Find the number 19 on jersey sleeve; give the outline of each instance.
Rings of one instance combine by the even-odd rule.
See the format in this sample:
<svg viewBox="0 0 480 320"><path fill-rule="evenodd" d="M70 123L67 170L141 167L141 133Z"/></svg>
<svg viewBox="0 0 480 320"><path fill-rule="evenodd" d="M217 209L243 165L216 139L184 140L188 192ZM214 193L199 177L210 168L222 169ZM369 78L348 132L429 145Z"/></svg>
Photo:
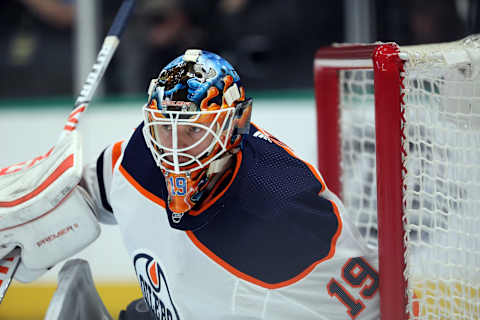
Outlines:
<svg viewBox="0 0 480 320"><path fill-rule="evenodd" d="M377 271L373 268L361 257L357 257L349 260L342 269L341 277L348 286L343 286L340 281L334 278L331 279L327 285L327 290L330 296L337 298L347 309L347 312L352 319L355 319L365 308L364 299L372 299L375 294L378 290L379 284L379 277ZM359 293L360 299L351 293L352 289L360 289Z"/></svg>

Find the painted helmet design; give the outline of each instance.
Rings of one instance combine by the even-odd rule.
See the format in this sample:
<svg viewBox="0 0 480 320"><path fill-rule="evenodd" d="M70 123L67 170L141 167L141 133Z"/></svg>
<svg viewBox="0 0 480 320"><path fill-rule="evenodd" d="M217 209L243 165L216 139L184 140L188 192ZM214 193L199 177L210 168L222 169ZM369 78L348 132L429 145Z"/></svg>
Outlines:
<svg viewBox="0 0 480 320"><path fill-rule="evenodd" d="M190 49L167 65L160 73L158 78L152 80L148 91L149 99L144 108L144 124L143 135L155 161L164 173L169 191L169 208L174 212L182 213L191 209L199 198L199 193L208 178L208 169L211 164L222 157L226 152L239 145L242 135L248 132L249 121L251 109L251 99L245 99L245 89L241 84L239 75L230 64L218 55L206 51Z"/></svg>

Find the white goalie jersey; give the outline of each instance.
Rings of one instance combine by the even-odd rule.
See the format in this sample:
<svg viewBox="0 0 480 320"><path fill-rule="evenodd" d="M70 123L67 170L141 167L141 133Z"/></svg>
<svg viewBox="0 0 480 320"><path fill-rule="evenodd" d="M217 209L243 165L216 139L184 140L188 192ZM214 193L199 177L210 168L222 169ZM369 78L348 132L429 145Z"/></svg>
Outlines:
<svg viewBox="0 0 480 320"><path fill-rule="evenodd" d="M180 220L172 218L172 214L166 206L167 192L164 179L145 144L140 126L128 141L116 143L103 152L96 163L88 167L84 174L84 181L101 212L100 220L109 223L117 223L136 272L144 297L156 319L216 319L271 319L275 320L306 319L354 319L358 320L379 319L379 282L376 253L367 248L358 232L345 215L343 205L327 188L321 177L312 166L297 158L273 139L264 139L252 125L250 134L246 137L241 151L236 154L234 174L222 184L223 191L199 210L188 212Z"/></svg>

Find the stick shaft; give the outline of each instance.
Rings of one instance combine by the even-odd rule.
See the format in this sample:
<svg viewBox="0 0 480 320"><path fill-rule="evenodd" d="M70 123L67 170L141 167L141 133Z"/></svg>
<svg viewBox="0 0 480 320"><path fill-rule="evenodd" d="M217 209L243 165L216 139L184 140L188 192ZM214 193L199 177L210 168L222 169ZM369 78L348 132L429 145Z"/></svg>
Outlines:
<svg viewBox="0 0 480 320"><path fill-rule="evenodd" d="M102 45L100 52L98 53L96 61L86 79L78 97L77 97L74 108L84 105L87 107L93 96L117 48L120 41L120 37L134 8L135 0L124 0L116 15L111 27Z"/></svg>

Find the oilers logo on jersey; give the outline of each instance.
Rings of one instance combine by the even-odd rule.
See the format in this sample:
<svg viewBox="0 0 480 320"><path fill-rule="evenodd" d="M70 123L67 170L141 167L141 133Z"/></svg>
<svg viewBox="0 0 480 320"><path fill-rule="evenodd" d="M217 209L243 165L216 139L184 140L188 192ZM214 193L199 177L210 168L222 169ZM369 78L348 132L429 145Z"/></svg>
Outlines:
<svg viewBox="0 0 480 320"><path fill-rule="evenodd" d="M165 275L162 270L158 261L148 251L140 250L134 256L134 265L137 276L140 283L142 292L146 302L154 314L156 320L181 320L172 299Z"/></svg>

